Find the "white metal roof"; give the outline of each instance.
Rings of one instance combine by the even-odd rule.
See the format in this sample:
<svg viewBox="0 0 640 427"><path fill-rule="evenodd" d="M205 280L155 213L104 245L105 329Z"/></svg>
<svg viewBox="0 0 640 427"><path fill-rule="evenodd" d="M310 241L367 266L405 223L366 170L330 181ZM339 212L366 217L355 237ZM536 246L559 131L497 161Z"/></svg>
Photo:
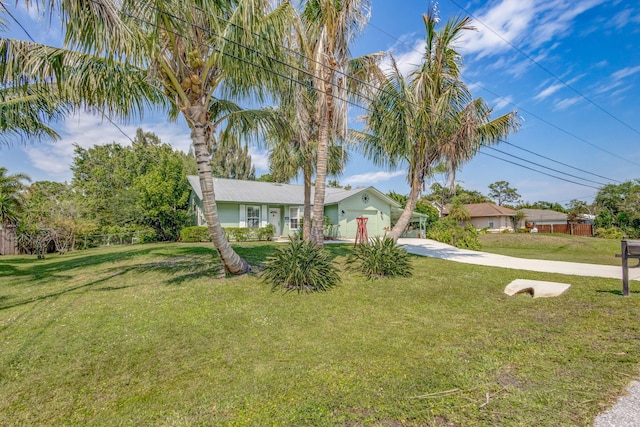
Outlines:
<svg viewBox="0 0 640 427"><path fill-rule="evenodd" d="M302 205L304 201L304 187L300 185L285 184L256 181L250 181L215 178L213 181L216 201L221 202L260 203L294 205ZM373 187L363 187L347 190L339 188L326 187L325 205L336 204L352 196L365 191L371 191L392 205L398 207L398 203ZM199 198L202 199L202 193L198 176L188 175L187 179ZM313 201L314 187L311 188L311 196Z"/></svg>

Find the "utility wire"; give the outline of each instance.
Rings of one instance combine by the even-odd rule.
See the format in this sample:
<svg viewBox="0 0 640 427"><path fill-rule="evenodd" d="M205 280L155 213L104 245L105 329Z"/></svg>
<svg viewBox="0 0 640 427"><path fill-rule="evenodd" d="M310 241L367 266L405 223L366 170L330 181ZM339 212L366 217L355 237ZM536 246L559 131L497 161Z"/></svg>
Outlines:
<svg viewBox="0 0 640 427"><path fill-rule="evenodd" d="M590 146L619 159L634 165L640 167L640 164L622 156L614 153L588 141L585 139L569 131L564 129L553 123L518 105L517 105L478 82L470 82L506 102L518 110L536 118L546 124ZM423 53L416 49L412 46L381 28L373 24L369 23L369 26L386 35L397 42L418 53Z"/></svg>
<svg viewBox="0 0 640 427"><path fill-rule="evenodd" d="M568 176L597 184L603 186L607 185L602 183L585 178L567 173L562 171L545 166L528 160L500 150L488 145L483 145L483 147L493 150L500 153L534 165L546 169Z"/></svg>
<svg viewBox="0 0 640 427"><path fill-rule="evenodd" d="M570 180L540 171L518 163L514 162L483 152L479 152L479 153L505 162L510 163L523 168L557 179L563 181L590 188L600 190L600 188Z"/></svg>
<svg viewBox="0 0 640 427"><path fill-rule="evenodd" d="M566 130L530 111L517 105L493 91L478 82L474 82L474 84L511 105L520 111L521 111L564 133L588 145L612 156L629 163L640 167L640 163L635 162L629 159L614 153L588 141L585 139L571 132Z"/></svg>
<svg viewBox="0 0 640 427"><path fill-rule="evenodd" d="M184 19L178 17L169 13L165 12L155 8L159 12L167 15L173 18L193 26L199 29L224 40L233 43L242 48L249 50L254 53L265 56L269 59L277 61L283 65L297 71L301 72L310 76L314 77L312 74L305 70L303 70L292 65L271 57L257 50L243 44L227 38L221 35L215 33L206 28L199 26ZM211 45L205 44L206 47L212 48L223 54L231 57L240 61L244 62L268 72L271 72L292 82L306 86L312 88L311 84L306 84L292 77L278 73L266 68L252 62L228 53L221 50L215 46ZM593 182L600 185L605 185L598 182L590 180L573 175L532 162L522 158L515 156L511 156L518 159L535 165L541 167L569 176L573 177L587 181ZM544 173L528 167L494 156L490 156L497 159L523 167L558 179L563 179L558 177ZM156 25L155 23L147 21L139 17L134 16L130 14L125 13L125 15L149 25ZM362 109L366 108L349 100L341 98L334 96L344 102ZM127 134L123 132L120 128L107 117L108 120L113 124L126 136L131 139ZM337 72L347 77L354 78L338 70L333 69L333 71ZM369 84L358 79L354 79L359 81L360 83L368 85L373 88L373 86ZM491 147L487 147L499 152L503 154L510 155ZM178 36L182 37L184 36L175 32L171 32ZM230 23L240 28L243 28L236 24ZM565 181L575 183L575 182L568 180L564 179ZM371 100L364 97L367 101L371 102ZM31 36L29 34L30 39L35 42ZM324 66L324 64L318 63L319 65ZM575 184L581 185L585 185L577 183ZM487 155L487 153L481 153ZM292 49L287 49L290 51ZM587 173L589 172L583 171ZM256 35L255 33L252 34Z"/></svg>
<svg viewBox="0 0 640 427"><path fill-rule="evenodd" d="M621 183L621 181L599 175L567 164L553 159L540 154L535 152L521 147L511 143L505 140L502 140L499 142L529 153L545 159L553 162L570 168L575 170L610 181L614 182Z"/></svg>
<svg viewBox="0 0 640 427"><path fill-rule="evenodd" d="M515 50L541 69L553 77L562 84L573 91L582 98L613 119L637 134L640 135L640 131L630 125L610 112L582 93L537 61L532 57L506 39L499 33L473 15L460 5L454 0L450 0L452 3L475 20L480 23L491 32L502 40Z"/></svg>
<svg viewBox="0 0 640 427"><path fill-rule="evenodd" d="M1 1L0 4L1 6L12 19L24 32L27 36L33 43L37 43L31 35L19 21L6 7ZM123 135L127 138L133 143L133 139L116 123L107 115L105 113L101 108L96 106L95 108Z"/></svg>

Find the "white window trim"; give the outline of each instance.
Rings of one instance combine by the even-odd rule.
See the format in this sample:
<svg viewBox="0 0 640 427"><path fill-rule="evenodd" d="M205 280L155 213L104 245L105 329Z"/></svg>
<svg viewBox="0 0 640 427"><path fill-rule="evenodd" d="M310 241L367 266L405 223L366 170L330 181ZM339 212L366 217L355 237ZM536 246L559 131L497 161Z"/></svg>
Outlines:
<svg viewBox="0 0 640 427"><path fill-rule="evenodd" d="M260 226L261 216L261 212L262 210L260 205L246 205L244 212L245 212L245 223L244 227L249 227L249 217L248 212L250 208L258 209L258 213L257 217L252 217L253 219L257 219L257 227L252 227L255 228L259 228Z"/></svg>

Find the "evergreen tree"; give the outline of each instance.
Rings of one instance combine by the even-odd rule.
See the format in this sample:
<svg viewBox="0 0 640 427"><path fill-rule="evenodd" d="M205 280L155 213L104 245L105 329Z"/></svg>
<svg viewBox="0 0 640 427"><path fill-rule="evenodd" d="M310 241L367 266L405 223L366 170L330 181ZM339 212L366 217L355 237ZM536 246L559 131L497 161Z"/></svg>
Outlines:
<svg viewBox="0 0 640 427"><path fill-rule="evenodd" d="M222 133L217 146L213 151L211 161L211 166L213 177L243 180L255 180L255 168L252 164L247 145L243 147L235 136L225 132Z"/></svg>

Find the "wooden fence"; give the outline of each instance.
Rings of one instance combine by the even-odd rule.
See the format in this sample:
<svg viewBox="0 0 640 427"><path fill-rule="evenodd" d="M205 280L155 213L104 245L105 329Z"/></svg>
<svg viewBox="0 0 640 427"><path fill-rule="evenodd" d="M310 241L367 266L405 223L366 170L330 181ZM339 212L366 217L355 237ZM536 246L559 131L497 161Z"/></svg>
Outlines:
<svg viewBox="0 0 640 427"><path fill-rule="evenodd" d="M584 236L593 236L593 224L576 224L572 223L570 224L566 224L544 225L537 224L536 227L538 229L538 233L556 233L573 235Z"/></svg>
<svg viewBox="0 0 640 427"><path fill-rule="evenodd" d="M16 236L14 228L8 228L4 229L0 229L0 255L14 255L18 254L18 248Z"/></svg>

